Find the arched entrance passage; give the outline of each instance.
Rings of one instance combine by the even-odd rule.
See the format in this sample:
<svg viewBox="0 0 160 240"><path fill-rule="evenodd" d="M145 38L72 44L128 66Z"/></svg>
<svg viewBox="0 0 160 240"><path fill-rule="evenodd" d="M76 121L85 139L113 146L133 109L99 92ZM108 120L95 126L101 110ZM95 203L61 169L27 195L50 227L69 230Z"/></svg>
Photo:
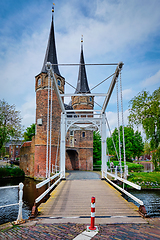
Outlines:
<svg viewBox="0 0 160 240"><path fill-rule="evenodd" d="M79 170L79 165L78 156L78 152L74 149L67 149L66 152L66 167L67 165L66 169L69 170Z"/></svg>

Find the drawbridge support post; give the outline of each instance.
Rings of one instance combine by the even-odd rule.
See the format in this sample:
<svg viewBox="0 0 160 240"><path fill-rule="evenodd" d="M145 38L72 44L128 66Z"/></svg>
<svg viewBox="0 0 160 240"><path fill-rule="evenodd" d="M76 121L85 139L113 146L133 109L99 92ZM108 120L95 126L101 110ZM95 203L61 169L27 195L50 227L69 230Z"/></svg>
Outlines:
<svg viewBox="0 0 160 240"><path fill-rule="evenodd" d="M106 171L106 124L105 117L105 113L103 113L102 116L101 131L101 154L102 164L101 169L102 175L102 179L106 178L105 177L104 171Z"/></svg>
<svg viewBox="0 0 160 240"><path fill-rule="evenodd" d="M65 144L65 113L61 113L61 134L60 149L60 166L61 176L64 180L65 178L65 151L66 153Z"/></svg>

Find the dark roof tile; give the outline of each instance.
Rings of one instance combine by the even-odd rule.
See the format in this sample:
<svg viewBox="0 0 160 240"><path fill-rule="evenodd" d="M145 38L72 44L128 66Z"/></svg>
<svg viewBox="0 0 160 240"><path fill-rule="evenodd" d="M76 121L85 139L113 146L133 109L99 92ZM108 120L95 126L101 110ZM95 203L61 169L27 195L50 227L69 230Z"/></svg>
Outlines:
<svg viewBox="0 0 160 240"><path fill-rule="evenodd" d="M85 66L85 64L83 52L83 47L81 48L80 63L81 65L79 67L79 73L78 78L77 85L75 93L90 93L90 90L88 84L86 71Z"/></svg>
<svg viewBox="0 0 160 240"><path fill-rule="evenodd" d="M47 72L46 67L47 66L45 66L47 62L50 62L52 64L58 64L56 50L55 39L54 32L54 28L53 17L52 15L52 19L50 33L48 41L47 50L46 48L46 53L43 65L41 72L47 73L45 72ZM54 71L57 75L61 76L59 70L58 65L54 65L53 67Z"/></svg>

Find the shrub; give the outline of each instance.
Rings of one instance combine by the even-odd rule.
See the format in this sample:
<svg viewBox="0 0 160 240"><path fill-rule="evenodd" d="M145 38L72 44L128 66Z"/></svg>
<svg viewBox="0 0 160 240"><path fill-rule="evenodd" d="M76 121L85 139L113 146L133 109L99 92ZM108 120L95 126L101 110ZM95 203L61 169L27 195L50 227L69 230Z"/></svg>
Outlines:
<svg viewBox="0 0 160 240"><path fill-rule="evenodd" d="M0 178L7 177L23 177L25 175L23 169L22 171L19 167L15 166L4 166L0 167Z"/></svg>

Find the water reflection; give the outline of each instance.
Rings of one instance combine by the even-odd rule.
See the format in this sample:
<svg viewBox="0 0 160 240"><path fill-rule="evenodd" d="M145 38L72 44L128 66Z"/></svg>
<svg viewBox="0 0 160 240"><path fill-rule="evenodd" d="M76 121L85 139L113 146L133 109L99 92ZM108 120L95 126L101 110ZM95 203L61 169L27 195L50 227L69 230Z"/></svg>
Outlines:
<svg viewBox="0 0 160 240"><path fill-rule="evenodd" d="M24 184L23 199L23 212L22 210L23 219L28 219L29 215L30 217L32 207L34 203L36 197L40 194L39 191L36 190L36 186L37 182L31 179L27 178L23 178L23 179L18 178L16 179L4 179L0 181L0 186L10 186L17 185L21 182L25 183ZM17 203L19 200L18 188L11 188L7 189L1 189L0 192L0 206L10 204ZM0 224L2 224L11 221L9 222L14 221L17 219L18 213L18 206L12 206L10 207L1 208L0 211Z"/></svg>

